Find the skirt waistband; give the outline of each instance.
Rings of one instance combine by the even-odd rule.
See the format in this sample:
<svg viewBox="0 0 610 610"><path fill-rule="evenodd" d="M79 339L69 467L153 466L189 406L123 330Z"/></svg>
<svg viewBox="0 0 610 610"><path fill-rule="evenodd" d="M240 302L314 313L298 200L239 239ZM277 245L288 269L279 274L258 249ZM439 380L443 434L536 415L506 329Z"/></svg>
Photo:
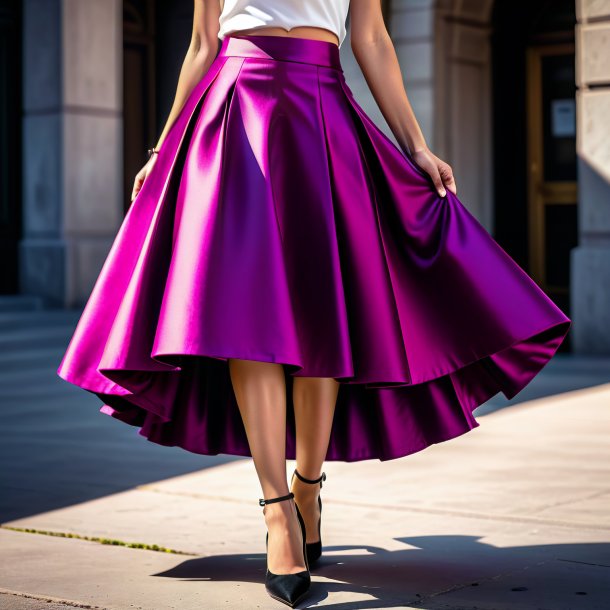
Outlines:
<svg viewBox="0 0 610 610"><path fill-rule="evenodd" d="M269 35L226 35L223 40L218 56L230 56L260 58L311 64L336 69L342 71L339 49L337 45L331 42L312 39Z"/></svg>

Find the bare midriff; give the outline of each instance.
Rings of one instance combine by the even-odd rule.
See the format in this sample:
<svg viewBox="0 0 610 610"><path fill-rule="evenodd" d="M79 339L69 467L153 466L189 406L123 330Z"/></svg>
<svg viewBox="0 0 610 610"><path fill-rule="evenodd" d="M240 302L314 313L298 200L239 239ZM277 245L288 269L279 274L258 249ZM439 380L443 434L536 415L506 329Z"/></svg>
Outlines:
<svg viewBox="0 0 610 610"><path fill-rule="evenodd" d="M264 35L303 38L318 40L339 44L338 37L332 32L324 28L308 26L300 26L287 30L285 28L268 26L242 30L231 32L230 36Z"/></svg>

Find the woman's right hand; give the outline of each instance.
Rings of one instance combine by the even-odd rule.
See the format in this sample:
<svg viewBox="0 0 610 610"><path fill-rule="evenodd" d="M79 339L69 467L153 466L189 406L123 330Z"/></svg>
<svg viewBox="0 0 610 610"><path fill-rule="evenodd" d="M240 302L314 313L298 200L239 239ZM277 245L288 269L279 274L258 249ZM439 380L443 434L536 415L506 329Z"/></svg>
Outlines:
<svg viewBox="0 0 610 610"><path fill-rule="evenodd" d="M147 177L151 171L156 161L158 154L154 153L150 158L146 164L138 173L135 178L131 198L132 202L134 200L141 189L144 182Z"/></svg>
<svg viewBox="0 0 610 610"><path fill-rule="evenodd" d="M445 197L447 189L457 195L457 189L453 171L450 165L436 156L426 147L415 150L412 154L412 157L419 167L429 174L440 197Z"/></svg>

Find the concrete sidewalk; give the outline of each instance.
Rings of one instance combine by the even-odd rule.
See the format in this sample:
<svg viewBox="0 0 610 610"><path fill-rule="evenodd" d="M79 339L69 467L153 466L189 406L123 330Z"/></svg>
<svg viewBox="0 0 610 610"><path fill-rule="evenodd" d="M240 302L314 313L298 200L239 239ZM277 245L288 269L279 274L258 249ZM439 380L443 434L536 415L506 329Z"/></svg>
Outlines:
<svg viewBox="0 0 610 610"><path fill-rule="evenodd" d="M0 468L0 523L70 506L127 490L142 485L235 461L235 456L202 456L148 442L133 428L99 413L101 403L98 398L61 379L56 370L81 312L64 310L3 312L0 297L0 464L10 464L9 468ZM500 393L474 411L477 419L495 411L508 408L525 401L610 382L610 357L590 356L558 353L518 395L509 401Z"/></svg>
<svg viewBox="0 0 610 610"><path fill-rule="evenodd" d="M512 406L480 418L480 427L461 437L429 448L417 454L389 462L327 463L325 468L323 537L325 556L314 572L311 594L302 607L317 605L343 610L397 608L505 610L512 609L610 609L610 383ZM64 508L4 523L0 533L0 608L33 609L70 606L119 609L206 609L281 608L264 592L264 524L257 500L260 494L251 460L240 460ZM169 553L129 547L128 543L163 546ZM117 545L102 544L95 539L112 539ZM50 533L73 534L76 538L57 537Z"/></svg>

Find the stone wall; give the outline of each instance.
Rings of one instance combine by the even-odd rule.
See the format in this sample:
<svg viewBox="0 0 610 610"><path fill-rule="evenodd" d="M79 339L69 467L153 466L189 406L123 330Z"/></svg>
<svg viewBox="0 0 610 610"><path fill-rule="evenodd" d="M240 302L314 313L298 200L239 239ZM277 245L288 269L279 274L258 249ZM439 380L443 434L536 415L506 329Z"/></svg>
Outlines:
<svg viewBox="0 0 610 610"><path fill-rule="evenodd" d="M491 233L493 226L493 190L492 171L490 22L493 0L391 0L391 33L401 67L408 95L427 142L433 152L452 165L458 185L458 195L465 205Z"/></svg>
<svg viewBox="0 0 610 610"><path fill-rule="evenodd" d="M42 296L47 306L71 306L83 304L90 292L122 218L121 179L122 175L122 3L118 0L24 0L23 40L24 66L23 192L24 238L20 245L20 280L23 293Z"/></svg>
<svg viewBox="0 0 610 610"><path fill-rule="evenodd" d="M576 54L577 94L577 132L579 208L579 246L572 251L572 329L573 351L581 353L610 354L610 0L577 0Z"/></svg>
<svg viewBox="0 0 610 610"><path fill-rule="evenodd" d="M441 0L435 3L435 121L437 153L452 164L458 185L458 195L463 203L489 232L493 234L493 179L491 81L491 17L494 0Z"/></svg>

